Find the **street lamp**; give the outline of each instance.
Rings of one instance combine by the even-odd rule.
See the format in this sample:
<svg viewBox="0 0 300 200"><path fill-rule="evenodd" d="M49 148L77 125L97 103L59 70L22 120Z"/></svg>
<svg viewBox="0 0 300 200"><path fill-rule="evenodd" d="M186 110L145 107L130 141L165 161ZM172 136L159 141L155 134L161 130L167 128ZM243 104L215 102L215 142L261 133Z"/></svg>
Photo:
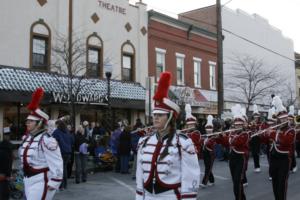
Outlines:
<svg viewBox="0 0 300 200"><path fill-rule="evenodd" d="M107 93L108 109L108 122L110 125L111 121L111 109L110 94L111 96L110 87L110 82L112 74L112 64L108 63L106 63L104 67L106 79L107 79ZM109 126L109 130L110 129L113 127Z"/></svg>

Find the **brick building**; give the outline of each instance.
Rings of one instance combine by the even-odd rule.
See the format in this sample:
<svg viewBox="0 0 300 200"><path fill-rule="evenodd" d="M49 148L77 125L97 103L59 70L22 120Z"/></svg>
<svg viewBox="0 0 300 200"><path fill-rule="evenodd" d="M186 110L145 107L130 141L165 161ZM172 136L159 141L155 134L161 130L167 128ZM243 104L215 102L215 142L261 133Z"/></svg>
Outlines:
<svg viewBox="0 0 300 200"><path fill-rule="evenodd" d="M179 104L183 105L187 103L191 104L194 115L195 114L201 115L206 114L217 114L217 64L217 51L216 34L203 29L191 24L151 10L148 13L148 60L149 64L148 67L149 76L153 76L156 83L161 72L166 71L170 71L173 75L171 91L176 95Z"/></svg>

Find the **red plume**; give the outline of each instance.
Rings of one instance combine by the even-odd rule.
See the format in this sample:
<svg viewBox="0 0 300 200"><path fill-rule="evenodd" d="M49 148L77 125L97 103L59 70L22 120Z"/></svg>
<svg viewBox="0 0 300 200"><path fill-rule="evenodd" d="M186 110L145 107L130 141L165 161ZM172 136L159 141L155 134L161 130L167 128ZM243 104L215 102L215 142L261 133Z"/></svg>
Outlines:
<svg viewBox="0 0 300 200"><path fill-rule="evenodd" d="M28 109L33 111L37 109L39 106L41 99L43 98L44 92L43 88L39 87L39 89L38 87L32 95L32 99L30 103L27 107Z"/></svg>
<svg viewBox="0 0 300 200"><path fill-rule="evenodd" d="M168 97L168 91L169 87L171 84L171 73L169 72L165 72L161 73L156 92L153 98L153 99L157 101L161 101L163 98Z"/></svg>

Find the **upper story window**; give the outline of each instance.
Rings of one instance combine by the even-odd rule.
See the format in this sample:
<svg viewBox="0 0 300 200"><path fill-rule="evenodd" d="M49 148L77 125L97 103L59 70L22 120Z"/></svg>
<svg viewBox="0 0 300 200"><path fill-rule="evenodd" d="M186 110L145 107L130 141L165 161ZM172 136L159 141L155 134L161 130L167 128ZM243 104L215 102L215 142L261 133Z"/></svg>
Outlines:
<svg viewBox="0 0 300 200"><path fill-rule="evenodd" d="M176 53L176 67L177 71L176 69L177 75L177 84L180 85L184 85L184 60L185 56L184 54Z"/></svg>
<svg viewBox="0 0 300 200"><path fill-rule="evenodd" d="M215 90L216 90L216 62L213 62L209 61L209 70L210 74L209 72L210 76L210 89Z"/></svg>
<svg viewBox="0 0 300 200"><path fill-rule="evenodd" d="M37 70L46 71L50 70L51 45L51 34L50 29L46 23L42 20L40 20L32 24L30 34L30 68Z"/></svg>
<svg viewBox="0 0 300 200"><path fill-rule="evenodd" d="M128 41L123 44L121 50L122 48L121 56L122 54L122 67L121 72L122 76L122 80L127 81L135 81L135 49L131 42L129 41Z"/></svg>
<svg viewBox="0 0 300 200"><path fill-rule="evenodd" d="M87 40L87 59L86 74L88 77L95 78L99 78L103 76L103 43L101 38L95 33L94 33L88 37Z"/></svg>
<svg viewBox="0 0 300 200"><path fill-rule="evenodd" d="M158 81L161 73L164 71L165 71L165 57L166 51L165 49L155 48L156 54L156 72L155 70L156 81Z"/></svg>
<svg viewBox="0 0 300 200"><path fill-rule="evenodd" d="M194 63L194 86L197 87L201 87L201 59L199 58L194 57L193 59Z"/></svg>

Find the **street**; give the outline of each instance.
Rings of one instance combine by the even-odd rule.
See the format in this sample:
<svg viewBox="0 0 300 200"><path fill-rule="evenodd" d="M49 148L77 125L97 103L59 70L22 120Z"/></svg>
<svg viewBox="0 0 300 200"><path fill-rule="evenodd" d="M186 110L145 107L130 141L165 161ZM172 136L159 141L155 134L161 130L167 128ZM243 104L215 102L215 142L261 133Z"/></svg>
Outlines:
<svg viewBox="0 0 300 200"><path fill-rule="evenodd" d="M101 172L88 176L87 183L74 184L74 179L69 179L69 185L68 189L57 193L55 199L56 200L73 200L77 199L96 200L133 200L135 197L135 181L131 180L131 175L125 175L112 172ZM234 199L231 179L230 178L228 163L226 162L215 161L213 172L215 176L215 186L203 189L199 188L198 199L201 200L205 199L218 200L232 200ZM272 189L271 181L268 180L268 166L266 158L261 158L261 165L262 173L257 173L253 172L253 161L251 157L248 166L247 176L249 185L245 189L247 200L258 200L262 199L267 200L274 200ZM299 172L290 175L288 190L288 200L296 200L300 199L299 184L300 186L300 176ZM204 171L203 160L200 160L202 173ZM299 164L300 159L297 159Z"/></svg>

